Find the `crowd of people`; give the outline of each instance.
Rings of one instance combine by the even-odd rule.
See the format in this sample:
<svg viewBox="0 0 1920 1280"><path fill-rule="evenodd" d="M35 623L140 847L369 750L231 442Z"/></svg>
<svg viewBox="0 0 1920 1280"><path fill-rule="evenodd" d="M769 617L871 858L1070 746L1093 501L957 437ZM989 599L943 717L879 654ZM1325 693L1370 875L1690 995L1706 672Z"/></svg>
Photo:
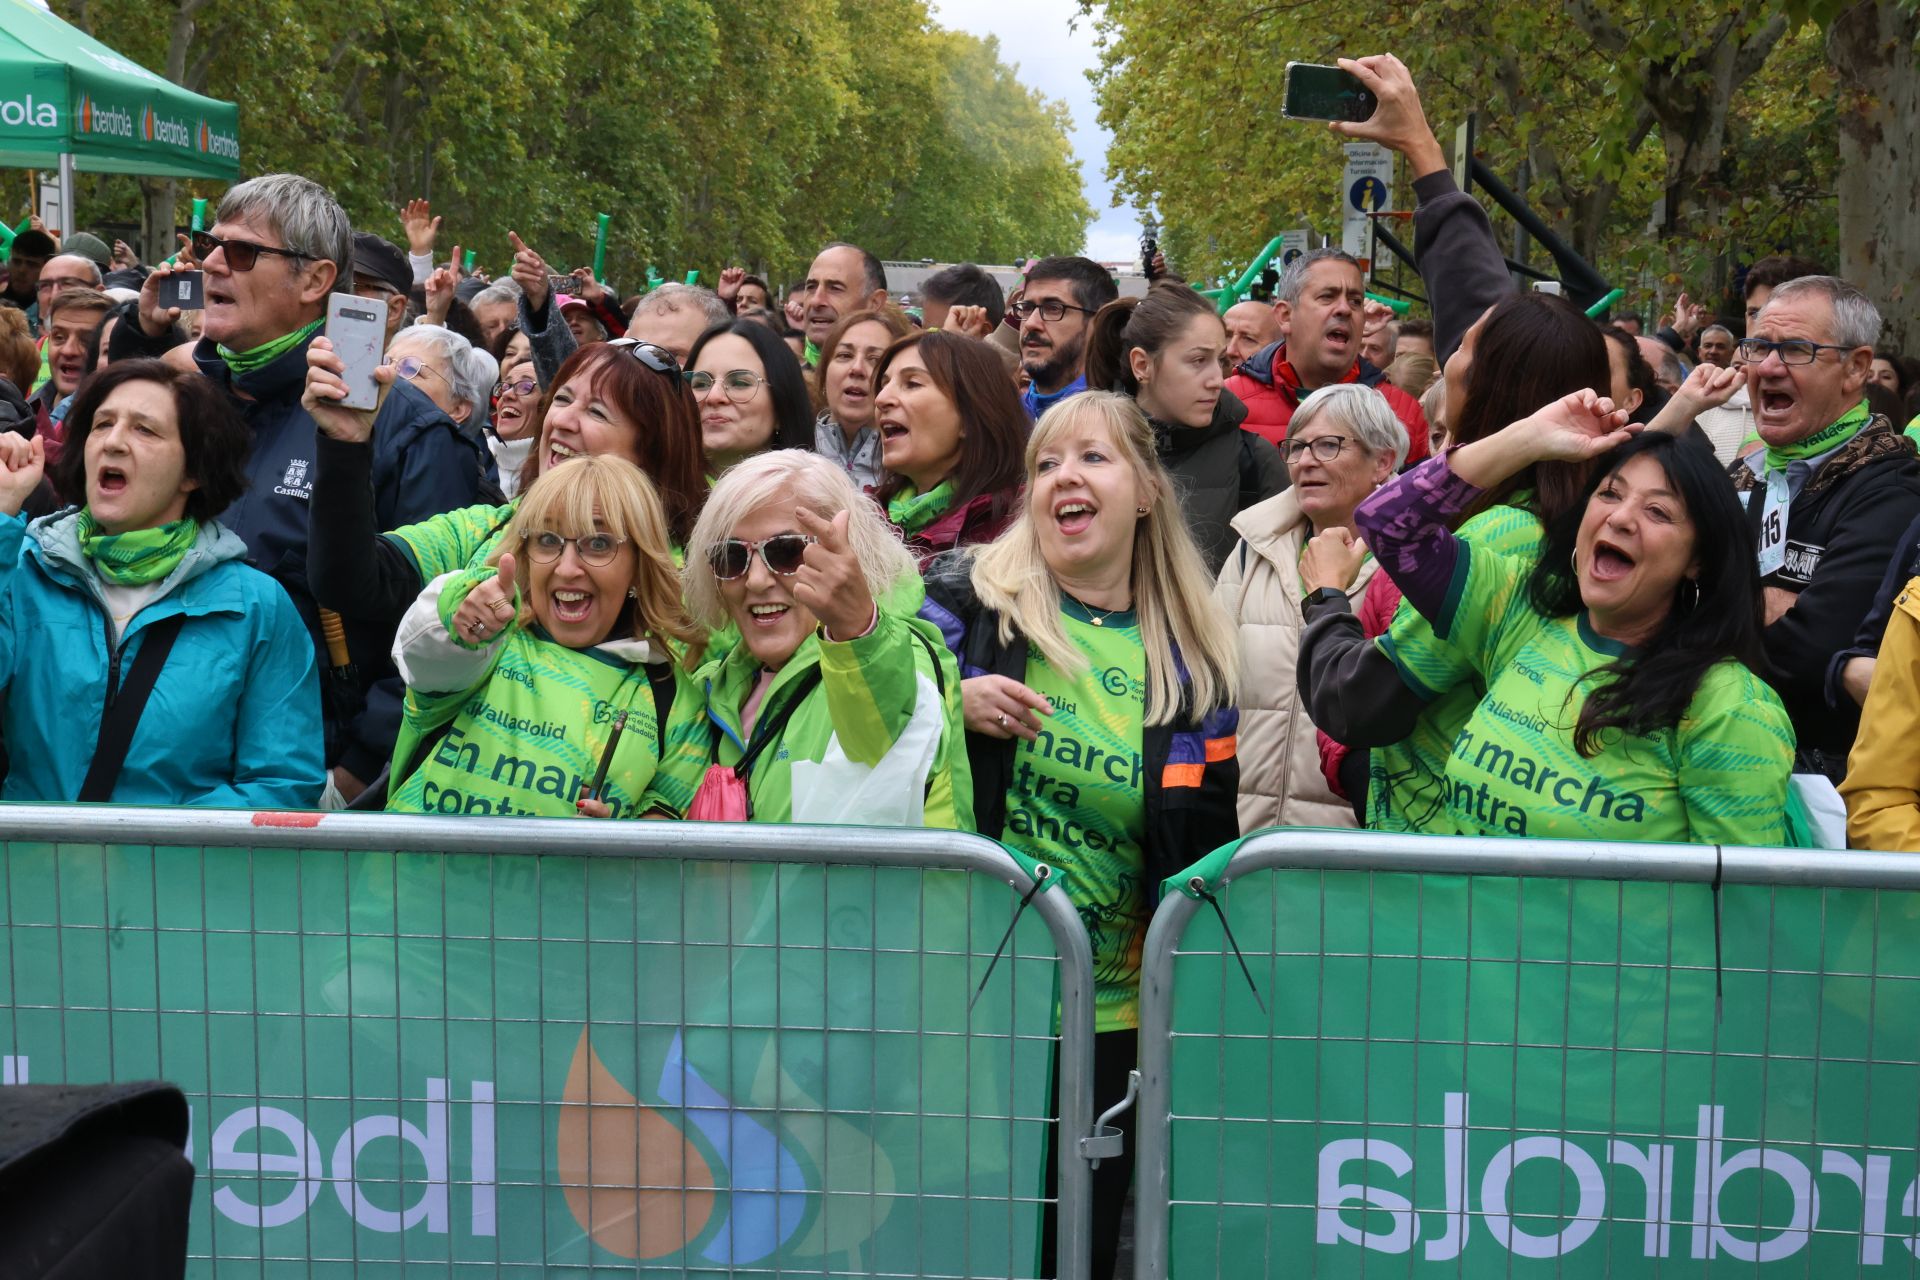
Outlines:
<svg viewBox="0 0 1920 1280"><path fill-rule="evenodd" d="M1077 255L1035 259L1012 295L977 265L947 267L903 299L864 248L829 243L786 294L741 268L623 300L588 269L561 276L516 234L510 272L493 282L440 255L426 202L402 210L403 246L352 224L325 189L289 173L240 182L170 262L148 268L89 234L17 236L0 309L0 656L7 800L374 809L423 814L919 824L978 831L1064 870L1094 944L1103 1097L1125 1087L1149 906L1162 879L1235 837L1277 824L1422 833L1818 846L1844 837L1865 848L1919 850L1920 610L1920 368L1881 347L1875 288L1786 255L1744 269L1745 315L1720 318L1684 297L1653 335L1514 285L1482 206L1456 188L1404 66L1388 56L1345 63L1379 98L1371 120L1334 127L1400 152L1414 176L1416 252L1432 316L1400 319L1368 298L1361 264L1333 247L1291 261L1270 300L1217 307L1174 276L1123 299L1109 270ZM385 310L378 408L346 408L345 365L324 332L329 294L349 291ZM162 286L181 270L202 273L204 308L166 306ZM1111 1243L1127 1161L1103 1170L1101 1238Z"/></svg>

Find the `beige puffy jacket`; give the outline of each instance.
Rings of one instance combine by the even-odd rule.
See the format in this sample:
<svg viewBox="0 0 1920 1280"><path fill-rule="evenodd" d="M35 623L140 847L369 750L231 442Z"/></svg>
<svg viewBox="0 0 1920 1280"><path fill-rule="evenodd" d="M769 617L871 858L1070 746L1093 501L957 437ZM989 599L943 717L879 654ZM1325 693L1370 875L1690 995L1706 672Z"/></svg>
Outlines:
<svg viewBox="0 0 1920 1280"><path fill-rule="evenodd" d="M1349 802L1333 793L1322 774L1315 730L1297 691L1296 668L1304 628L1299 558L1311 531L1292 489L1242 511L1231 524L1242 540L1228 555L1215 588L1215 597L1233 619L1239 634L1242 661L1239 742L1240 775L1238 813L1243 834L1276 825L1351 828L1357 825ZM1368 558L1347 593L1357 609L1377 565Z"/></svg>

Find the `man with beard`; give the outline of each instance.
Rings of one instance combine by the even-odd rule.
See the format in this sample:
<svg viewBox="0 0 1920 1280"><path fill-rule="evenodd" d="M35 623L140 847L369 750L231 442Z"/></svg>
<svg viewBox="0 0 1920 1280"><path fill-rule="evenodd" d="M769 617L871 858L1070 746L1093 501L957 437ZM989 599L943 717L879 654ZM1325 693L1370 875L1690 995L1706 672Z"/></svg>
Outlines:
<svg viewBox="0 0 1920 1280"><path fill-rule="evenodd" d="M1295 259L1283 274L1275 295L1275 312L1290 336L1250 356L1225 386L1248 407L1244 427L1279 445L1296 408L1305 396L1327 385L1355 382L1377 389L1407 429L1410 445L1406 463L1416 463L1428 455L1428 424L1417 400L1387 380L1384 371L1361 356L1365 306L1364 277L1358 261L1338 248L1322 247Z"/></svg>
<svg viewBox="0 0 1920 1280"><path fill-rule="evenodd" d="M1118 289L1108 269L1082 256L1057 256L1039 260L1029 269L1023 296L1013 307L1020 320L1020 357L1030 382L1022 397L1028 414L1036 420L1054 404L1085 389L1084 358L1087 337L1095 312L1118 297Z"/></svg>

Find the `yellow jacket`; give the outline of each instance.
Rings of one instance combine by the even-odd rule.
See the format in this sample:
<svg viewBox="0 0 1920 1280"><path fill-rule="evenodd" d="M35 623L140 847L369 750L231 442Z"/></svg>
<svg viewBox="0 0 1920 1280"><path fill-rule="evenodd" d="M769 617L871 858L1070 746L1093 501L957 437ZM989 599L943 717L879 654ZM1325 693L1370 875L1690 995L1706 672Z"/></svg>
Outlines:
<svg viewBox="0 0 1920 1280"><path fill-rule="evenodd" d="M1914 745L1920 738L1920 579L1911 580L1897 597L1883 638L1841 792L1847 807L1848 842L1851 847L1884 851L1920 852L1920 756Z"/></svg>

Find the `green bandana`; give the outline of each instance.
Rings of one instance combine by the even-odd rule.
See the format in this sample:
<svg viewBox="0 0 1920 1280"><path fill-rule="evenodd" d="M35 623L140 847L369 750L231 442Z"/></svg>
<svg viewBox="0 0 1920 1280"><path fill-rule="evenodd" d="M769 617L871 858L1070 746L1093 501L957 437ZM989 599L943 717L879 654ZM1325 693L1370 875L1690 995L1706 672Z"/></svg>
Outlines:
<svg viewBox="0 0 1920 1280"><path fill-rule="evenodd" d="M1782 446L1767 445L1766 464L1768 470L1785 470L1790 463L1818 456L1846 443L1867 424L1871 416L1868 403L1863 400L1832 424L1800 441Z"/></svg>
<svg viewBox="0 0 1920 1280"><path fill-rule="evenodd" d="M906 484L887 504L888 519L906 535L915 534L948 512L954 504L955 492L951 481L946 479L925 495L916 494L911 483Z"/></svg>
<svg viewBox="0 0 1920 1280"><path fill-rule="evenodd" d="M161 580L176 569L196 542L200 526L196 519L186 518L156 527L113 534L101 530L88 509L81 510L77 532L82 550L105 581L120 586L141 586Z"/></svg>
<svg viewBox="0 0 1920 1280"><path fill-rule="evenodd" d="M223 345L216 348L218 354L228 366L233 376L242 376L263 367L299 345L323 327L325 319L319 319L289 334L247 351L236 352Z"/></svg>

